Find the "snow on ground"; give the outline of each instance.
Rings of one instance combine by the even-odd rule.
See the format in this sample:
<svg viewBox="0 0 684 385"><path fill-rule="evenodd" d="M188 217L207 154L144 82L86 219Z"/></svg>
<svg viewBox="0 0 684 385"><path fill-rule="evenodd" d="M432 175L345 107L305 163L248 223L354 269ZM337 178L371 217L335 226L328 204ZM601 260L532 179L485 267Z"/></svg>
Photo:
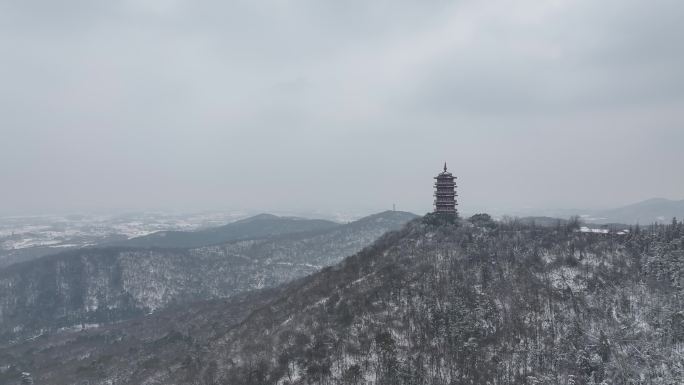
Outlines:
<svg viewBox="0 0 684 385"><path fill-rule="evenodd" d="M590 228L585 226L580 228L580 232L585 233L590 233L605 234L609 234L610 231L607 229Z"/></svg>
<svg viewBox="0 0 684 385"><path fill-rule="evenodd" d="M244 212L206 212L205 213L185 214L143 213L120 215L25 216L0 217L0 252L4 250L8 251L40 247L73 248L100 243L108 238L117 237L134 238L165 230L182 230L186 231L215 226L219 226L246 217Z"/></svg>
<svg viewBox="0 0 684 385"><path fill-rule="evenodd" d="M581 290L584 290L586 285L584 280L578 279L578 272L576 268L565 266L563 266L556 269L549 273L549 278L552 285L555 289L562 290L569 288L574 292Z"/></svg>
<svg viewBox="0 0 684 385"><path fill-rule="evenodd" d="M59 244L61 242L57 240L45 240L30 238L26 238L15 241L6 241L2 243L2 248L6 250L22 249L31 247L50 246Z"/></svg>

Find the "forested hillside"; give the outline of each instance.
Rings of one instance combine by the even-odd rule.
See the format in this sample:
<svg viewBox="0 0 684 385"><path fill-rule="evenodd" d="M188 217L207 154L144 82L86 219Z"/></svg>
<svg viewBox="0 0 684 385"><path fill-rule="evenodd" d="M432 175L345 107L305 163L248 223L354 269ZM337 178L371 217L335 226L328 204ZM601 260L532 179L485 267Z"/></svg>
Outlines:
<svg viewBox="0 0 684 385"><path fill-rule="evenodd" d="M611 382L676 384L683 378L684 316L682 304L684 231L681 225L654 228L653 232L623 236L580 234L568 227L552 229L498 225L479 220L479 226L468 225L433 227L416 223L401 232L385 238L371 248L318 275L256 314L217 343L212 359L226 364L217 376L232 384L291 383L298 380L323 384L345 383L357 384L367 380L382 384L516 383L566 384ZM292 313L291 308L305 308L304 312Z"/></svg>
<svg viewBox="0 0 684 385"><path fill-rule="evenodd" d="M257 310L236 319L227 316L235 304L226 303L222 308L196 306L190 315L180 310L141 320L140 326L69 333L4 349L2 354L8 365L4 375L17 381L19 371L30 372L35 383L65 384L77 379L99 384L389 384L602 384L678 384L684 376L684 316L682 300L684 280L684 227L681 223L632 231L629 235L579 233L572 225L543 228L517 223L493 223L484 215L472 220L443 225L431 220L416 220L339 264L260 296ZM138 331L155 324L160 331L142 334ZM114 354L124 348L129 354Z"/></svg>
<svg viewBox="0 0 684 385"><path fill-rule="evenodd" d="M111 245L122 246L168 248L188 248L214 245L239 240L264 238L286 234L308 233L328 230L342 225L331 221L291 217L281 217L269 214L261 214L256 216L236 221L222 226L194 231L162 231L144 236L117 242Z"/></svg>
<svg viewBox="0 0 684 385"><path fill-rule="evenodd" d="M86 324L96 325L135 317L170 306L215 298L224 298L244 291L270 287L307 275L357 252L388 231L398 229L415 216L409 213L397 212L383 212L351 223L313 232L303 232L232 242L220 245L188 249L136 248L112 248L76 250L8 267L0 271L0 342L12 341L16 342L62 328L79 328Z"/></svg>

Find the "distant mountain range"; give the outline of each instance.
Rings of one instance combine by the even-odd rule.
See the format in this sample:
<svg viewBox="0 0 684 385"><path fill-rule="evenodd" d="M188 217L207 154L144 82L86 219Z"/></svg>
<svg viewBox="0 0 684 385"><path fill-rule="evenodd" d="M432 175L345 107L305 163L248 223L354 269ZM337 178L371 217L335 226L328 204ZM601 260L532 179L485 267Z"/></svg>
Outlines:
<svg viewBox="0 0 684 385"><path fill-rule="evenodd" d="M345 225L327 221L261 215L214 229L192 232L164 232L159 235L134 239L132 243L124 246L81 249L48 256L0 269L0 342L27 338L65 327L113 322L134 317L173 305L180 305L200 300L229 297L244 291L271 287L315 272L361 250L386 232L397 229L416 216L410 213L387 211Z"/></svg>
<svg viewBox="0 0 684 385"><path fill-rule="evenodd" d="M638 223L642 224L663 223L670 223L673 217L677 217L680 220L684 218L684 199L679 201L660 198L654 198L634 204L612 209L590 212L590 217L585 220L601 223L618 223L633 224Z"/></svg>
<svg viewBox="0 0 684 385"><path fill-rule="evenodd" d="M294 217L281 217L269 214L261 214L255 216L227 224L223 226L191 231L161 231L144 236L121 241L111 244L119 246L144 247L173 248L185 248L205 246L240 240L270 237L285 234L292 234L322 231L341 226L339 223L320 219L309 219Z"/></svg>
<svg viewBox="0 0 684 385"><path fill-rule="evenodd" d="M661 198L655 198L625 206L609 209L599 209L595 210L585 209L551 209L545 210L535 209L531 209L509 212L495 212L499 216L506 214L521 217L542 217L561 218L566 219L573 216L580 216L585 223L592 224L605 224L620 223L629 225L638 224L647 225L655 223L670 223L673 217L680 219L684 218L684 200L672 200Z"/></svg>

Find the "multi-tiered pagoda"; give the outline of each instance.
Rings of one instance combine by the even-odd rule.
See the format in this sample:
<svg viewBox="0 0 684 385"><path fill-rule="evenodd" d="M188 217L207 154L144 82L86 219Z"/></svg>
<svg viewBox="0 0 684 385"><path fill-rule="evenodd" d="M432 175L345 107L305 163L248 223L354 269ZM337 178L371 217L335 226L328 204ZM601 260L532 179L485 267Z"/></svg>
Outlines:
<svg viewBox="0 0 684 385"><path fill-rule="evenodd" d="M445 162L444 167L444 171L433 179L436 179L435 188L435 200L434 202L435 208L434 212L440 214L457 215L456 189L455 178L451 173L447 171L447 166Z"/></svg>

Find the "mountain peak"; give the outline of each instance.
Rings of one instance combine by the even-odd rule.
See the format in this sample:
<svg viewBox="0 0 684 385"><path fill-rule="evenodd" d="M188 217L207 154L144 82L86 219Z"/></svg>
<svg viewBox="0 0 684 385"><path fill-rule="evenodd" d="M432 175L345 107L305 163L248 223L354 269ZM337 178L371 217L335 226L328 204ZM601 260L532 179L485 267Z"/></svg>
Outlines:
<svg viewBox="0 0 684 385"><path fill-rule="evenodd" d="M238 220L232 223L244 223L256 221L270 220L279 219L280 217L273 214L267 213L262 213L253 216Z"/></svg>
<svg viewBox="0 0 684 385"><path fill-rule="evenodd" d="M654 204L668 204L680 202L680 201L659 197L655 197L655 198L646 199L646 200L629 205L627 206L653 205Z"/></svg>
<svg viewBox="0 0 684 385"><path fill-rule="evenodd" d="M415 214L409 212L392 210L388 210L374 214L369 215L365 217L359 219L358 221L370 221L380 219L387 219L391 220L396 219L402 220L419 218L419 216Z"/></svg>

